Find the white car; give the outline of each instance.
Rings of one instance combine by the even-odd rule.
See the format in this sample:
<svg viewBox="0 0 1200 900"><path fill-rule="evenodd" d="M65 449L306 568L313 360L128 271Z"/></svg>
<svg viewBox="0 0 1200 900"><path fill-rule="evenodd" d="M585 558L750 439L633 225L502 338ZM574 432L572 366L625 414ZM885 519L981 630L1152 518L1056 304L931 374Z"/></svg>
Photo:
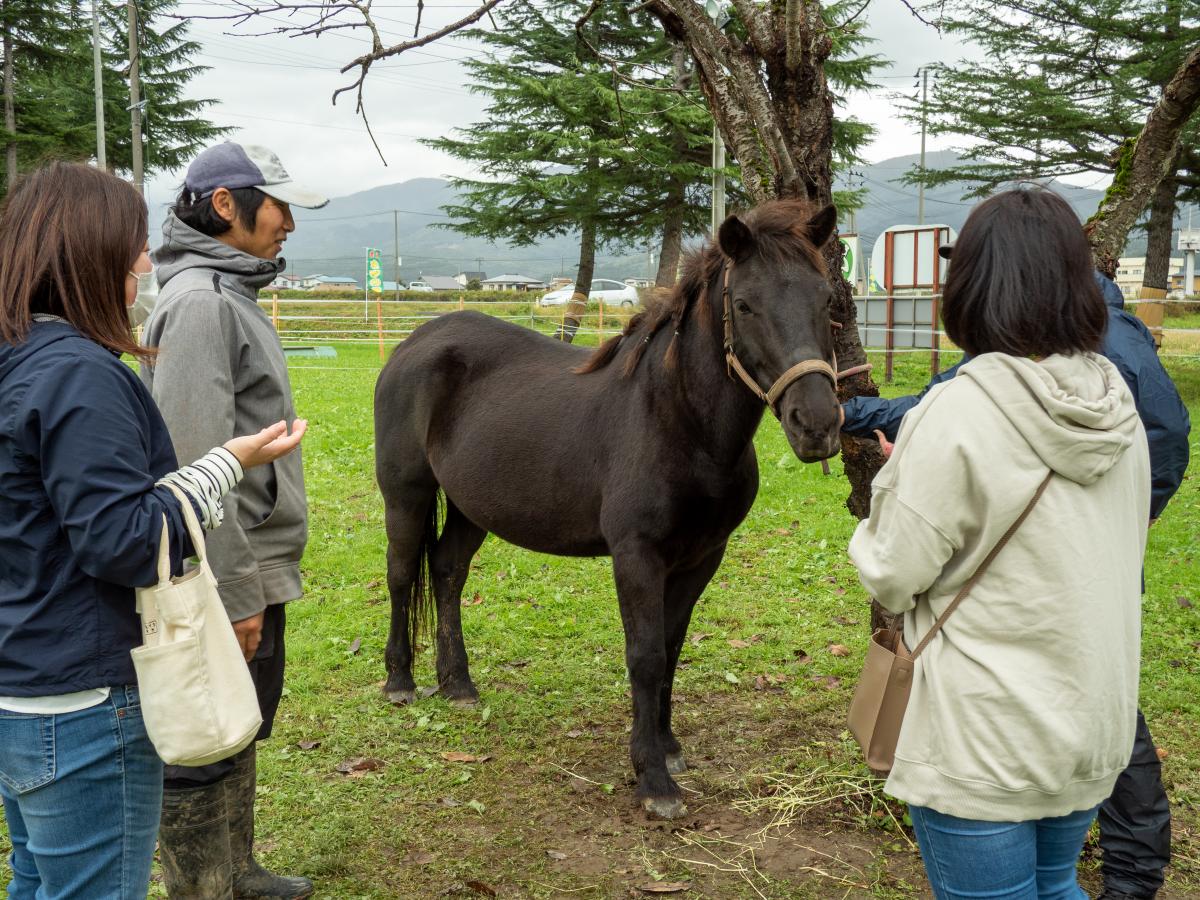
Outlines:
<svg viewBox="0 0 1200 900"><path fill-rule="evenodd" d="M411 282L410 283L407 288L409 291L428 292L434 292L434 288L420 280Z"/></svg>
<svg viewBox="0 0 1200 900"><path fill-rule="evenodd" d="M636 305L640 299L636 289L618 281L607 279L595 279L591 284L589 302L598 302L602 299L605 304L629 307ZM538 301L542 306L565 305L574 293L574 284L547 293Z"/></svg>

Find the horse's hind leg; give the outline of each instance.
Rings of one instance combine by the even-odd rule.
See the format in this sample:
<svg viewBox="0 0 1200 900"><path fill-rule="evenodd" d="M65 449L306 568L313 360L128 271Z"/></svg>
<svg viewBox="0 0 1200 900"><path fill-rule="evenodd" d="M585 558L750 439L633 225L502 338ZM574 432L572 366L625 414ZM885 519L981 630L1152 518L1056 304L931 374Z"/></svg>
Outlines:
<svg viewBox="0 0 1200 900"><path fill-rule="evenodd" d="M695 605L719 566L725 551L724 544L695 568L674 573L668 578L664 596L664 627L667 658L665 674L662 684L659 707L659 727L660 739L666 755L667 771L673 775L684 773L687 768L685 757L671 726L673 681L690 620Z"/></svg>
<svg viewBox="0 0 1200 900"><path fill-rule="evenodd" d="M436 535L437 486L430 473L429 483L414 483L389 485L384 489L385 505L385 522L388 540L387 559L387 580L391 602L391 623L385 654L387 673L384 693L393 703L408 703L414 700L415 686L412 674L413 646L412 624L420 615L419 605L424 592L423 575L424 556Z"/></svg>
<svg viewBox="0 0 1200 900"><path fill-rule="evenodd" d="M436 664L439 692L448 700L471 704L478 700L478 693L470 677L461 622L461 594L469 573L471 561L488 533L474 524L448 499L445 526L430 558L430 571L437 603L437 641Z"/></svg>

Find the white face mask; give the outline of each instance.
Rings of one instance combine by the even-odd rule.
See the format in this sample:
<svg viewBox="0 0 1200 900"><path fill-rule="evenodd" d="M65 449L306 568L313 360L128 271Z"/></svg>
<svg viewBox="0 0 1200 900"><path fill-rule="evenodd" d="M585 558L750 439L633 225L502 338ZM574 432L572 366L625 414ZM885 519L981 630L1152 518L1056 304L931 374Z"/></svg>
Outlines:
<svg viewBox="0 0 1200 900"><path fill-rule="evenodd" d="M127 309L131 325L135 328L145 323L153 309L159 294L159 287L156 268L152 268L149 272L141 273L129 272L137 279L137 291L134 303Z"/></svg>

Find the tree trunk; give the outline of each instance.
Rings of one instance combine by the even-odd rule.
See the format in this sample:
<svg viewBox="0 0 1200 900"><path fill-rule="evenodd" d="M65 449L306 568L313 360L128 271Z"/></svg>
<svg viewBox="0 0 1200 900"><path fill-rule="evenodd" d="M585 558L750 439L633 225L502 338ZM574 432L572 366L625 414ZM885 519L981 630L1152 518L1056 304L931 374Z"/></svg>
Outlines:
<svg viewBox="0 0 1200 900"><path fill-rule="evenodd" d="M583 223L580 241L580 256L575 284L575 290L567 305L563 321L556 336L560 340L569 343L573 342L581 321L587 310L587 304L595 267L596 229L594 221L589 217Z"/></svg>
<svg viewBox="0 0 1200 900"><path fill-rule="evenodd" d="M675 285L681 253L686 197L686 185L676 180L670 186L666 201L668 206L662 234L658 267L655 282L656 287L669 289Z"/></svg>
<svg viewBox="0 0 1200 900"><path fill-rule="evenodd" d="M1169 271L1178 182L1177 170L1173 167L1155 191L1151 203L1148 229L1147 253L1141 294L1143 298L1165 298L1169 287Z"/></svg>
<svg viewBox="0 0 1200 900"><path fill-rule="evenodd" d="M17 175L17 144L15 139L16 127L14 100L13 45L11 31L12 26L8 19L9 11L7 7L4 11L3 58L3 81L5 128L7 132L6 149L6 191L10 191L14 185Z"/></svg>
<svg viewBox="0 0 1200 900"><path fill-rule="evenodd" d="M1200 103L1200 46L1196 46L1187 56L1165 88L1137 138L1128 141L1118 150L1113 183L1096 212L1086 225L1097 267L1111 278L1115 273L1118 259L1124 247L1129 231L1170 169L1177 151L1180 132Z"/></svg>

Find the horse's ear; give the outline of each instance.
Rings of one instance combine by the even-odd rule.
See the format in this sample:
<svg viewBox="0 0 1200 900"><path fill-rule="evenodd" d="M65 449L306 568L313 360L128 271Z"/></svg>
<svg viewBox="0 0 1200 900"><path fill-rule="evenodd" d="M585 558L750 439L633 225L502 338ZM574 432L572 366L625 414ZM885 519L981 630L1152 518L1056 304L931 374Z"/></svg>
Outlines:
<svg viewBox="0 0 1200 900"><path fill-rule="evenodd" d="M718 243L724 254L735 262L742 262L750 256L754 248L754 238L748 227L735 215L731 213L721 225L718 232Z"/></svg>
<svg viewBox="0 0 1200 900"><path fill-rule="evenodd" d="M817 248L822 248L832 236L837 224L837 210L835 206L830 204L810 218L806 225L807 236Z"/></svg>

